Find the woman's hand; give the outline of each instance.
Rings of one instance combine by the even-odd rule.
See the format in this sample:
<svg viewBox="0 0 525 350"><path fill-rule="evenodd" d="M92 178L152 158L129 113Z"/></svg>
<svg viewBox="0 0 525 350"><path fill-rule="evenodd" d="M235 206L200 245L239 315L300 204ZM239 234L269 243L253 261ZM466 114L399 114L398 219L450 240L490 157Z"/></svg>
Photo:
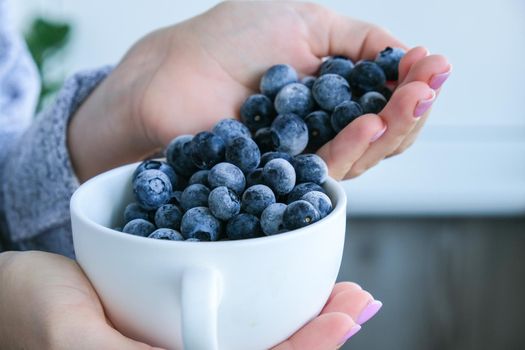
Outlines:
<svg viewBox="0 0 525 350"><path fill-rule="evenodd" d="M220 4L203 14L176 25L152 33L141 40L130 50L116 69L95 91L81 107L70 126L70 150L81 181L114 166L139 159L160 149L177 135L202 131L211 128L215 122L225 117L238 116L240 107L247 96L256 91L261 74L274 63L289 63L302 75L313 75L320 65L322 56L343 54L354 60L374 58L376 54L387 46L408 48L380 27L340 15L316 4L293 2L227 2ZM418 47L408 51L400 63L399 83L390 101L379 115L369 114L362 116L348 126L318 152L327 162L331 176L340 179L357 176L384 158L401 152L412 143L428 115L428 111L442 82L452 68L443 56L429 55L426 49Z"/></svg>
<svg viewBox="0 0 525 350"><path fill-rule="evenodd" d="M156 349L128 338L115 330L106 316L96 293L79 267L73 260L58 255L41 252L8 252L0 254L0 348L11 349L65 350L73 349L84 350L99 349L150 350ZM331 350L345 341L347 337L361 328L357 323L363 324L378 311L381 305L354 283L344 282L337 284L321 314L284 342L273 348L277 350Z"/></svg>

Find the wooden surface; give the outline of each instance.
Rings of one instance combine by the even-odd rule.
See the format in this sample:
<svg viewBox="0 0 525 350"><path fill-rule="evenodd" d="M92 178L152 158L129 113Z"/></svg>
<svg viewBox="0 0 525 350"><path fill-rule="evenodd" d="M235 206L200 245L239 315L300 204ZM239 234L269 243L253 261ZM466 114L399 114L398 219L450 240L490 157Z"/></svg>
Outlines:
<svg viewBox="0 0 525 350"><path fill-rule="evenodd" d="M348 350L373 350L377 349L400 350L525 350L525 218L494 219L422 218L412 219L373 218L348 220L346 244L339 280L351 280L357 282L385 304L383 308L370 322L341 349Z"/></svg>

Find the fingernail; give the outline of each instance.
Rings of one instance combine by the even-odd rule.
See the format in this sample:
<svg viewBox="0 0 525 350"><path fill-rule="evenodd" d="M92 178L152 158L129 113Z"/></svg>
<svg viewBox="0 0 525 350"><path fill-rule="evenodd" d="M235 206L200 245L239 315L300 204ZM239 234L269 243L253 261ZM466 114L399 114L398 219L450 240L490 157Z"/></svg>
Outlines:
<svg viewBox="0 0 525 350"><path fill-rule="evenodd" d="M381 309L383 305L381 301L377 300L373 300L368 304L358 317L357 322L360 326L372 318Z"/></svg>
<svg viewBox="0 0 525 350"><path fill-rule="evenodd" d="M436 90L440 88L450 75L452 70L452 66L451 65L449 69L447 72L435 75L431 78L429 85L432 89Z"/></svg>
<svg viewBox="0 0 525 350"><path fill-rule="evenodd" d="M386 131L387 130L387 126L385 125L383 129L379 131L375 134L374 135L371 139L370 142L372 143L379 139Z"/></svg>
<svg viewBox="0 0 525 350"><path fill-rule="evenodd" d="M361 330L361 326L357 324L355 324L345 335L344 337L338 346L339 347L343 345L347 340L353 336L358 332Z"/></svg>
<svg viewBox="0 0 525 350"><path fill-rule="evenodd" d="M417 118L421 117L431 106L435 99L436 95L433 89L432 92L432 96L429 98L424 100L420 100L416 106L414 112L414 117Z"/></svg>

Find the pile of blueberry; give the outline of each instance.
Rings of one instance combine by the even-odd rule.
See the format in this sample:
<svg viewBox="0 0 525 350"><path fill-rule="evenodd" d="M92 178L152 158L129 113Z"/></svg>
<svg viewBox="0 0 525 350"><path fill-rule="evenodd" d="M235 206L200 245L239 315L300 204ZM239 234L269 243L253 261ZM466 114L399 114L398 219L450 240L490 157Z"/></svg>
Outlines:
<svg viewBox="0 0 525 350"><path fill-rule="evenodd" d="M125 207L123 232L140 236L168 240L209 241L246 239L281 233L306 226L327 216L332 211L332 203L322 186L328 175L327 166L319 156L308 152L314 152L360 115L380 112L392 94L385 84L389 80L397 80L398 63L404 54L402 50L388 47L378 54L375 61L361 61L355 64L350 59L340 56L330 57L322 63L318 77L305 77L299 82L297 72L289 65L275 65L265 72L260 82L260 94L250 95L241 108L241 122L233 119L222 119L211 130L192 135L182 135L171 141L166 150L166 161L148 160L141 163L133 174L133 190L136 201Z"/></svg>

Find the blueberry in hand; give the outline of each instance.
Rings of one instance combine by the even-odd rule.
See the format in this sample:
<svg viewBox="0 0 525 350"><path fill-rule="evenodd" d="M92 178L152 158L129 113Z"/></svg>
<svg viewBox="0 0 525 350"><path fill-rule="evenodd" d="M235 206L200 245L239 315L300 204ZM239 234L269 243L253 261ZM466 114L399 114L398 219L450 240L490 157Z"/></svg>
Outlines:
<svg viewBox="0 0 525 350"><path fill-rule="evenodd" d="M314 101L310 89L306 86L300 83L292 83L283 87L278 93L275 99L274 104L276 110L278 114L285 114L292 113L302 117L306 116L314 107Z"/></svg>
<svg viewBox="0 0 525 350"><path fill-rule="evenodd" d="M346 57L340 56L334 56L329 58L321 64L320 71L319 75L332 74L336 74L341 76L347 80L349 79L350 73L353 69L354 65L352 61Z"/></svg>
<svg viewBox="0 0 525 350"><path fill-rule="evenodd" d="M384 73L380 66L374 62L370 61L361 61L355 65L353 69L350 74L349 82L352 87L358 89L363 92L372 91L378 87L384 85L386 81L386 78Z"/></svg>
<svg viewBox="0 0 525 350"><path fill-rule="evenodd" d="M246 174L246 186L247 188L258 184L264 184L263 175L263 168L258 168Z"/></svg>
<svg viewBox="0 0 525 350"><path fill-rule="evenodd" d="M290 154L283 152L273 151L271 152L267 152L262 155L261 158L260 166L263 167L270 161L274 159L282 158L291 163L293 158L293 157L289 155Z"/></svg>
<svg viewBox="0 0 525 350"><path fill-rule="evenodd" d="M336 134L332 127L330 115L328 115L325 111L319 110L321 111L315 111L306 116L304 120L307 126L309 135L308 148L314 151L318 149L333 138L334 138Z"/></svg>
<svg viewBox="0 0 525 350"><path fill-rule="evenodd" d="M172 194L172 187L171 182L167 175L159 170L151 169L143 171L137 176L133 182L133 191L137 202L145 209L149 210L156 209L163 204L167 203Z"/></svg>
<svg viewBox="0 0 525 350"><path fill-rule="evenodd" d="M319 212L321 218L326 217L332 210L332 203L329 197L324 193L317 191L312 191L303 195L301 199L306 201L313 205L315 209Z"/></svg>
<svg viewBox="0 0 525 350"><path fill-rule="evenodd" d="M142 171L152 169L156 169L161 171L165 173L169 178L173 189L177 188L179 184L178 177L175 171L168 163L160 161L154 160L146 160L139 165L134 172L132 177L133 181Z"/></svg>
<svg viewBox="0 0 525 350"><path fill-rule="evenodd" d="M383 70L385 74L387 80L396 81L398 80L398 71L399 63L402 58L405 54L404 50L400 48L395 48L387 47L376 56L375 61Z"/></svg>
<svg viewBox="0 0 525 350"><path fill-rule="evenodd" d="M201 184L194 184L189 186L182 192L181 199L181 204L182 208L186 211L192 208L197 207L206 207L208 204L208 197L210 192L209 188Z"/></svg>
<svg viewBox="0 0 525 350"><path fill-rule="evenodd" d="M192 238L196 238L202 241L215 241L219 239L221 224L219 220L215 218L209 209L205 207L194 207L187 211L182 218L181 225L181 232L185 239Z"/></svg>
<svg viewBox="0 0 525 350"><path fill-rule="evenodd" d="M275 196L272 190L268 186L264 185L255 185L246 189L242 196L241 207L244 211L248 213L259 217L262 212L267 206L276 202Z"/></svg>
<svg viewBox="0 0 525 350"><path fill-rule="evenodd" d="M246 180L242 170L233 164L223 162L214 166L210 171L208 175L208 182L211 188L213 189L217 187L224 186L229 188L234 191L240 196L244 190L246 186Z"/></svg>
<svg viewBox="0 0 525 350"><path fill-rule="evenodd" d="M258 129L255 133L253 140L255 141L259 148L260 152L268 152L273 150L274 146L273 147L273 142L271 134L271 128L269 127L265 127Z"/></svg>
<svg viewBox="0 0 525 350"><path fill-rule="evenodd" d="M210 132L204 131L195 135L191 143L191 153L194 164L200 169L209 169L218 163L223 161L226 147L224 141L218 136Z"/></svg>
<svg viewBox="0 0 525 350"><path fill-rule="evenodd" d="M338 133L354 120L360 116L364 114L362 108L360 104L354 101L346 101L335 108L332 114L331 119L331 124L334 131Z"/></svg>
<svg viewBox="0 0 525 350"><path fill-rule="evenodd" d="M297 73L294 68L289 65L283 64L279 64L271 67L264 73L261 79L260 84L260 91L265 95L272 99L273 99L282 88L287 85L298 81L298 77Z"/></svg>
<svg viewBox="0 0 525 350"><path fill-rule="evenodd" d="M380 112L384 108L387 103L386 99L383 95L375 91L371 91L366 93L359 98L359 104L361 105L364 114L368 113L372 113L376 114Z"/></svg>
<svg viewBox="0 0 525 350"><path fill-rule="evenodd" d="M293 114L284 114L277 117L272 124L271 128L272 132L272 138L275 150L288 153L294 155L301 153L306 147L308 143L308 129L303 119Z"/></svg>
<svg viewBox="0 0 525 350"><path fill-rule="evenodd" d="M172 140L169 144L166 149L166 157L167 161L176 171L178 173L186 177L191 176L197 169L193 161L191 154L191 142L193 138L193 135L181 135Z"/></svg>
<svg viewBox="0 0 525 350"><path fill-rule="evenodd" d="M304 200L298 200L289 204L286 208L283 214L283 224L286 229L292 230L307 226L319 220L321 215L319 213L312 204Z"/></svg>
<svg viewBox="0 0 525 350"><path fill-rule="evenodd" d="M196 172L190 177L188 181L188 185L197 184L201 184L206 186L209 187L208 176L210 170L203 169Z"/></svg>
<svg viewBox="0 0 525 350"><path fill-rule="evenodd" d="M284 232L287 230L284 228L283 219L283 215L287 205L282 203L275 203L270 205L262 212L260 222L262 230L266 235L272 235Z"/></svg>
<svg viewBox="0 0 525 350"><path fill-rule="evenodd" d="M150 222L146 220L142 219L134 219L127 223L124 227L122 231L122 232L138 236L146 237L150 235L156 229L154 225Z"/></svg>
<svg viewBox="0 0 525 350"><path fill-rule="evenodd" d="M250 138L242 137L237 137L227 146L225 155L226 161L230 163L235 165L244 172L249 172L257 168L259 164L261 155L258 147L254 140Z"/></svg>
<svg viewBox="0 0 525 350"><path fill-rule="evenodd" d="M301 183L310 182L315 183L321 185L325 182L328 176L328 169L326 164L322 158L315 154L302 154L294 157L292 164L295 169L296 174L297 178L297 183Z"/></svg>
<svg viewBox="0 0 525 350"><path fill-rule="evenodd" d="M306 76L301 79L301 83L306 86L311 90L313 86L314 82L315 84L316 77L312 76Z"/></svg>
<svg viewBox="0 0 525 350"><path fill-rule="evenodd" d="M167 228L175 230L179 230L182 217L183 214L179 207L173 204L164 204L157 209L155 213L154 219L155 225L159 228Z"/></svg>
<svg viewBox="0 0 525 350"><path fill-rule="evenodd" d="M245 213L241 213L229 220L226 226L226 234L229 240L234 240L245 239L261 237L262 235L259 219L255 216L250 214Z"/></svg>
<svg viewBox="0 0 525 350"><path fill-rule="evenodd" d="M239 213L241 205L239 198L234 191L224 186L221 186L216 188L211 191L208 200L208 206L212 214L217 218L225 221L230 219Z"/></svg>
<svg viewBox="0 0 525 350"><path fill-rule="evenodd" d="M128 204L125 209L124 212L124 219L126 223L135 219L139 219L150 220L151 211L145 209L141 207L138 203L134 202Z"/></svg>
<svg viewBox="0 0 525 350"><path fill-rule="evenodd" d="M237 137L242 136L250 138L251 134L250 130L242 123L237 120L229 118L231 119L223 119L217 123L214 127L212 131L217 136L221 137L226 145L232 140Z"/></svg>
<svg viewBox="0 0 525 350"><path fill-rule="evenodd" d="M272 101L267 96L260 94L254 94L247 98L247 99L243 104L240 110L241 120L251 132L255 132L261 128L270 126L276 115Z"/></svg>
<svg viewBox="0 0 525 350"><path fill-rule="evenodd" d="M319 191L323 193L327 192L319 185L315 183L309 182L304 182L306 183L301 183L295 186L293 190L288 194L287 202L288 204L292 202L296 201L302 198L303 195L309 192L314 191Z"/></svg>
<svg viewBox="0 0 525 350"><path fill-rule="evenodd" d="M166 228L159 228L153 232L147 237L150 238L158 239L162 240L181 241L185 240L184 239L184 237L177 231L172 229Z"/></svg>
<svg viewBox="0 0 525 350"><path fill-rule="evenodd" d="M333 74L326 74L319 77L314 84L312 89L313 97L320 107L327 111L331 112L340 104L351 99L350 85L344 78L339 75Z"/></svg>
<svg viewBox="0 0 525 350"><path fill-rule="evenodd" d="M287 160L281 158L277 158L270 161L265 165L263 169L263 173L264 183L273 190L274 194L281 196L287 194L294 188L296 181L296 174L294 168Z"/></svg>

